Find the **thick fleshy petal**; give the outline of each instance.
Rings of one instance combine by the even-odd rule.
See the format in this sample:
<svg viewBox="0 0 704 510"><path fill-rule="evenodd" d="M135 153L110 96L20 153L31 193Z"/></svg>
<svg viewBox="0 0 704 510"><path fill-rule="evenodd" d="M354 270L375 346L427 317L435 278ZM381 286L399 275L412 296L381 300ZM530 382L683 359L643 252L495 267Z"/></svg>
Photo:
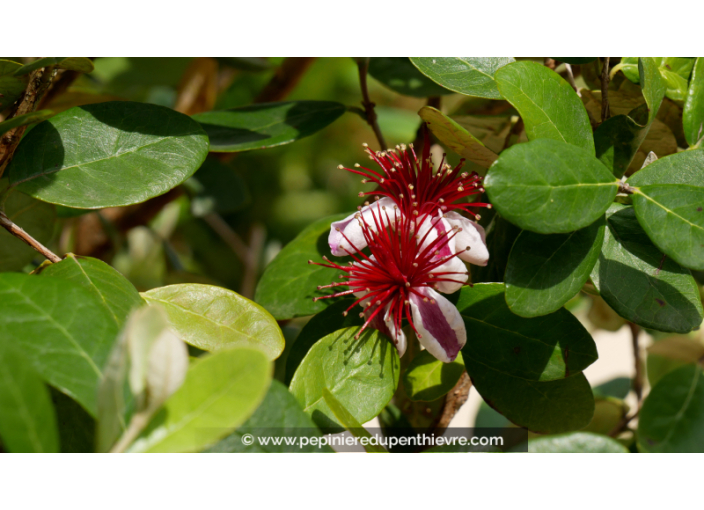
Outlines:
<svg viewBox="0 0 704 510"><path fill-rule="evenodd" d="M451 226L456 226L462 229L454 238L455 248L457 252L466 249L468 246L470 249L459 254L459 258L474 265L483 266L487 265L489 258L489 253L486 244L486 237L484 228L476 222L472 221L453 211L445 213L445 217Z"/></svg>
<svg viewBox="0 0 704 510"><path fill-rule="evenodd" d="M342 220L332 223L329 235L328 242L332 255L337 256L347 256L349 251L353 253L368 246L365 239L358 215L360 215L366 223L376 230L375 215L377 220L383 222L384 227L388 224L387 213L389 218L393 218L393 208L395 204L392 199L385 197L365 207ZM355 246L351 246L348 240L354 245ZM387 208L386 212L383 208Z"/></svg>
<svg viewBox="0 0 704 510"><path fill-rule="evenodd" d="M419 341L429 352L439 360L447 363L455 360L459 352L466 342L466 329L460 313L454 305L444 297L432 289L425 287L418 290L422 297L413 293L410 298L410 304L412 312L414 326L420 334Z"/></svg>
<svg viewBox="0 0 704 510"><path fill-rule="evenodd" d="M448 294L454 293L462 287L468 280L467 269L463 262L454 256L455 250L454 238L447 243L444 243L433 258L435 260L451 257L443 264L434 269L432 273L437 274L439 279L448 279L456 281L439 281L435 284L435 288L439 291ZM440 236L451 235L452 225L443 217L439 222L437 217L425 219L418 229L418 234L420 239L425 239L422 244L421 249L426 247ZM439 274L440 273L457 273L455 274Z"/></svg>

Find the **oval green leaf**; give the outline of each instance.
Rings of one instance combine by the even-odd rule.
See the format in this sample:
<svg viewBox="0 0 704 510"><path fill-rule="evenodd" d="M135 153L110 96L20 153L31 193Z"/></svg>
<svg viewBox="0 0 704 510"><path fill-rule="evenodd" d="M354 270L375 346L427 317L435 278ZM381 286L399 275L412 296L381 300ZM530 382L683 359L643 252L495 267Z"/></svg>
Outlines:
<svg viewBox="0 0 704 510"><path fill-rule="evenodd" d="M276 321L264 308L232 291L217 286L198 284L177 284L150 290L142 295L148 303L160 305L166 310L170 324L181 339L202 350L213 351L239 346L257 348L263 351L270 360L277 359L284 349L284 339L283 334Z"/></svg>
<svg viewBox="0 0 704 510"><path fill-rule="evenodd" d="M424 97L445 95L453 92L440 86L420 72L411 62L408 57L370 57L368 72L370 75L390 89L400 94L415 97Z"/></svg>
<svg viewBox="0 0 704 510"><path fill-rule="evenodd" d="M484 168L489 168L494 161L498 158L498 155L489 149L481 142L459 124L436 109L425 105L419 112L420 117L424 120L429 128L438 139L449 148L461 156L472 162L477 164Z"/></svg>
<svg viewBox="0 0 704 510"><path fill-rule="evenodd" d="M662 331L686 333L699 326L702 321L703 312L696 283L689 272L656 248L641 227L632 208L621 204L614 204L606 213L607 226L601 255L593 269L591 278L606 303L624 318L644 327Z"/></svg>
<svg viewBox="0 0 704 510"><path fill-rule="evenodd" d="M23 66L16 62L8 60L0 60L0 112L8 108L23 95L29 78L25 76L16 77L13 73Z"/></svg>
<svg viewBox="0 0 704 510"><path fill-rule="evenodd" d="M80 284L94 296L96 302L108 311L117 328L122 329L130 312L144 303L135 287L115 269L100 260L89 257L77 256L70 253L61 262L44 266L39 271L40 275L70 280Z"/></svg>
<svg viewBox="0 0 704 510"><path fill-rule="evenodd" d="M689 365L673 371L662 377L646 398L640 413L637 434L638 449L645 452L674 452L685 453L704 452L704 379L701 366Z"/></svg>
<svg viewBox="0 0 704 510"><path fill-rule="evenodd" d="M234 432L205 451L209 453L334 453L329 446L319 446L308 444L288 444L284 438L303 437L318 437L322 435L316 427L309 416L303 412L296 400L282 383L273 380L264 400L251 417ZM242 437L247 434L251 435L254 439L251 445L243 444ZM262 442L259 438L266 438Z"/></svg>
<svg viewBox="0 0 704 510"><path fill-rule="evenodd" d="M510 64L498 70L495 77L500 92L519 112L524 122L526 134L530 140L545 138L565 142L584 149L591 154L595 152L592 131L587 112L581 100L572 87L557 73L542 65L532 62L523 61Z"/></svg>
<svg viewBox="0 0 704 510"><path fill-rule="evenodd" d="M313 301L314 297L326 295L330 292L316 290L319 285L326 285L337 279L340 271L308 263L311 259L314 262L323 262L322 257L330 254L328 239L331 223L348 216L344 214L324 218L313 223L303 230L296 238L283 248L266 268L256 288L254 301L263 306L278 320L284 320L296 317L316 314L334 303L336 299L324 299ZM335 261L343 265L349 258L340 258Z"/></svg>
<svg viewBox="0 0 704 510"><path fill-rule="evenodd" d="M469 360L501 373L530 382L555 380L574 376L593 363L598 358L596 346L591 336L576 318L564 308L543 317L525 318L513 314L506 304L504 296L504 285L500 283L475 284L472 288L465 287L461 290L457 306L467 327L467 342L461 351L470 376L474 375L469 369Z"/></svg>
<svg viewBox="0 0 704 510"><path fill-rule="evenodd" d="M214 152L236 152L273 147L290 143L310 135L326 127L342 115L346 110L345 106L339 103L326 101L295 101L291 102L266 103L227 110L206 112L191 116L202 125L210 139L210 150Z"/></svg>
<svg viewBox="0 0 704 510"><path fill-rule="evenodd" d="M340 402L335 397L327 388L323 388L322 393L326 404L331 409L335 416L353 436L360 439L364 438L369 440L373 437ZM367 453L389 453L383 446L367 441L367 445L362 444Z"/></svg>
<svg viewBox="0 0 704 510"><path fill-rule="evenodd" d="M313 346L299 366L291 382L290 390L304 410L324 432L339 431L341 424L323 398L323 389L327 388L355 418L360 423L365 423L379 414L390 400L397 388L399 378L400 364L397 350L387 338L375 330L365 330L358 339L354 338L361 328L355 327L340 330L324 337Z"/></svg>
<svg viewBox="0 0 704 510"><path fill-rule="evenodd" d="M687 85L690 74L694 65L694 58L690 57L623 57L620 64L624 75L630 80L635 83L639 83L640 79L638 66L639 60L643 60L647 58L653 61L666 87L665 96L672 100L680 102L684 100L687 92Z"/></svg>
<svg viewBox="0 0 704 510"><path fill-rule="evenodd" d="M683 115L683 122L685 138L690 146L696 146L704 137L704 57L698 57L694 66L689 84L684 106Z"/></svg>
<svg viewBox="0 0 704 510"><path fill-rule="evenodd" d="M3 134L12 129L37 123L50 118L55 113L51 110L41 110L39 111L33 112L13 117L0 123L0 135Z"/></svg>
<svg viewBox="0 0 704 510"><path fill-rule="evenodd" d="M557 310L578 293L588 278L599 256L604 238L605 222L601 219L590 226L568 234L554 234L546 235L523 231L516 240L511 251L505 273L506 291L506 302L513 313L525 317L534 317L548 314Z"/></svg>
<svg viewBox="0 0 704 510"><path fill-rule="evenodd" d="M118 331L112 316L104 306L91 292L78 283L64 279L11 273L0 274L0 299L4 305L0 309L0 339L15 344L37 372L45 381L75 399L92 415L96 416L96 397L98 385L103 374L102 370Z"/></svg>
<svg viewBox="0 0 704 510"><path fill-rule="evenodd" d="M40 200L70 207L91 209L135 204L162 194L182 183L198 169L208 153L208 138L198 124L187 116L158 105L116 101L71 108L38 125L21 142L14 157L7 170L12 186Z"/></svg>
<svg viewBox="0 0 704 510"><path fill-rule="evenodd" d="M502 99L494 78L494 73L500 68L514 61L513 57L410 57L411 62L426 76L446 89L466 95L491 99Z"/></svg>
<svg viewBox="0 0 704 510"><path fill-rule="evenodd" d="M54 206L34 199L13 189L7 191L4 210L7 217L22 228L39 242L46 245L53 238L56 211ZM8 232L4 228L0 228L0 271L18 271L34 259L39 256L35 250ZM0 195L7 190L8 180L4 179L0 181Z"/></svg>
<svg viewBox="0 0 704 510"><path fill-rule="evenodd" d="M415 401L434 401L448 393L457 383L465 370L461 352L452 363L443 363L430 354L427 350L423 350L415 356L407 368L403 375L404 388L409 399Z"/></svg>
<svg viewBox="0 0 704 510"><path fill-rule="evenodd" d="M608 170L595 157L585 150L566 143L548 139L540 139L516 145L503 152L489 170L484 185L492 204L507 220L524 229L539 233L567 233L589 226L601 216L613 201L617 193L619 183Z"/></svg>
<svg viewBox="0 0 704 510"><path fill-rule="evenodd" d="M15 453L48 452L54 453L59 451L59 439L55 413L49 392L43 382L20 352L3 338L0 342L0 436L5 450Z"/></svg>
<svg viewBox="0 0 704 510"><path fill-rule="evenodd" d="M607 436L588 432L575 432L573 433L542 437L529 440L528 445L528 451L531 453L629 453L627 448L619 442Z"/></svg>
<svg viewBox="0 0 704 510"><path fill-rule="evenodd" d="M689 150L656 160L634 174L627 181L630 186L637 187L658 184L664 185L679 184L700 187L704 187L704 173L702 169L704 165L704 151L696 150Z"/></svg>
<svg viewBox="0 0 704 510"><path fill-rule="evenodd" d="M272 366L263 353L256 349L241 347L222 351L197 359L190 367L184 383L166 402L162 410L155 415L146 429L129 449L133 452L196 452L211 445L230 433L249 418L265 397L272 378Z"/></svg>
<svg viewBox="0 0 704 510"><path fill-rule="evenodd" d="M634 209L640 223L657 247L670 257L685 267L697 270L704 270L704 187L699 187L681 184L655 184L638 188L633 196Z"/></svg>
<svg viewBox="0 0 704 510"><path fill-rule="evenodd" d="M343 314L355 300L348 298L334 303L311 318L301 330L296 338L286 359L286 370L285 383L289 384L298 367L308 352L318 340L340 329L356 326L362 326L365 320L356 313Z"/></svg>

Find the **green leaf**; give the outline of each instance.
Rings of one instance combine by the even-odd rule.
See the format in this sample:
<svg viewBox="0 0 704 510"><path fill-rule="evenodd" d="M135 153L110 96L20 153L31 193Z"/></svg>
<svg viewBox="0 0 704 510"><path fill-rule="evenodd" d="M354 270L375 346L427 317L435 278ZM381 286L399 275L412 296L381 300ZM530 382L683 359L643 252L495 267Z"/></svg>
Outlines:
<svg viewBox="0 0 704 510"><path fill-rule="evenodd" d="M43 276L54 277L73 281L79 284L89 291L94 297L95 302L101 305L110 315L118 330L122 328L131 310L138 307L142 306L144 302L135 288L129 281L116 270L107 264L95 258L79 256L70 253L61 262L44 266L37 272Z"/></svg>
<svg viewBox="0 0 704 510"><path fill-rule="evenodd" d="M434 108L425 105L419 112L420 117L424 120L430 129L437 138L449 148L461 156L472 162L477 164L484 168L489 168L494 161L498 158L498 155L489 149L480 141L460 125Z"/></svg>
<svg viewBox="0 0 704 510"><path fill-rule="evenodd" d="M17 77L12 74L23 66L19 63L8 60L4 60L0 59L0 112L8 108L23 95L28 82L28 77L25 76Z"/></svg>
<svg viewBox="0 0 704 510"><path fill-rule="evenodd" d="M208 138L198 124L186 116L167 108L150 104L115 101L71 108L38 125L21 142L14 157L7 170L12 186L40 200L72 207L91 209L134 204L162 194L182 183L200 167L208 152Z"/></svg>
<svg viewBox="0 0 704 510"><path fill-rule="evenodd" d="M220 351L198 359L192 363L183 385L166 402L162 410L155 415L147 428L129 449L134 452L195 452L211 445L230 433L249 418L262 401L271 382L272 366L263 353L255 349L239 347L233 349Z"/></svg>
<svg viewBox="0 0 704 510"><path fill-rule="evenodd" d="M649 452L680 452L685 453L704 452L704 379L701 366L689 365L668 373L657 383L646 398L640 412L637 435L637 443L640 451Z"/></svg>
<svg viewBox="0 0 704 510"><path fill-rule="evenodd" d="M410 57L411 61L422 73L435 82L452 91L466 95L491 99L502 99L494 78L494 73L500 68L514 61L513 57Z"/></svg>
<svg viewBox="0 0 704 510"><path fill-rule="evenodd" d="M13 189L7 190L8 180L4 179L0 181L0 195L7 191L4 211L8 218L18 225L35 239L45 245L49 243L53 237L56 214L54 206L34 199ZM4 228L0 228L0 271L19 271L39 255L35 250L8 232Z"/></svg>
<svg viewBox="0 0 704 510"><path fill-rule="evenodd" d="M685 267L697 270L704 270L704 188L680 184L654 184L638 188L633 196L634 209L639 221L653 242L666 254Z"/></svg>
<svg viewBox="0 0 704 510"><path fill-rule="evenodd" d="M355 300L347 298L336 302L311 318L300 331L293 344L286 360L286 370L285 383L289 384L298 367L308 352L318 340L340 329L356 326L362 326L365 320L356 313L343 314Z"/></svg>
<svg viewBox="0 0 704 510"><path fill-rule="evenodd" d="M593 363L598 357L594 340L577 319L565 309L541 317L529 318L519 317L510 311L504 299L504 285L500 283L484 284L462 288L457 305L467 328L467 342L461 351L469 374L474 378L474 373L470 369L470 358L474 367L478 364L500 373L504 373L527 382L549 381L572 377Z"/></svg>
<svg viewBox="0 0 704 510"><path fill-rule="evenodd" d="M4 338L0 342L0 436L5 449L13 453L26 452L59 452L59 439L55 413L48 390L41 379L21 353Z"/></svg>
<svg viewBox="0 0 704 510"><path fill-rule="evenodd" d="M684 104L683 117L684 132L686 140L691 147L697 145L704 136L704 57L698 57L695 63Z"/></svg>
<svg viewBox="0 0 704 510"><path fill-rule="evenodd" d="M346 110L345 106L339 103L326 101L294 101L290 102L265 103L227 110L206 112L193 115L192 118L200 123L210 138L210 151L215 152L236 152L274 147L290 143L310 135L328 126L342 115Z"/></svg>
<svg viewBox="0 0 704 510"><path fill-rule="evenodd" d="M313 301L314 297L326 295L330 292L316 290L318 286L330 284L342 272L310 263L308 261L323 262L322 257L330 254L328 239L331 223L344 218L347 214L342 214L324 218L313 223L303 230L296 238L283 248L266 268L256 288L254 300L265 308L279 321L318 313L339 299L324 299ZM350 258L336 258L336 262L344 265Z"/></svg>
<svg viewBox="0 0 704 510"><path fill-rule="evenodd" d="M516 240L509 258L505 276L506 288L506 301L512 312L524 317L533 317L547 314L557 310L578 293L586 281L599 256L604 238L605 222L601 218L590 226L568 234L554 234L546 235L523 231Z"/></svg>
<svg viewBox="0 0 704 510"><path fill-rule="evenodd" d="M516 239L522 230L506 220L498 214L495 214L488 226L486 232L486 242L488 250L491 255L487 266L472 267L472 281L476 283L503 282L508 259L511 249Z"/></svg>
<svg viewBox="0 0 704 510"><path fill-rule="evenodd" d="M84 410L77 402L66 395L53 388L50 388L51 397L56 413L57 421L60 425L59 430L59 439L62 453L91 453L95 450L96 440L95 441L96 422L93 417Z"/></svg>
<svg viewBox="0 0 704 510"><path fill-rule="evenodd" d="M568 143L584 149L594 155L594 144L591 127L586 109L572 87L555 72L544 66L533 62L522 61L513 63L498 70L495 77L500 92L519 112L524 122L526 134L530 140L545 138Z"/></svg>
<svg viewBox="0 0 704 510"><path fill-rule="evenodd" d="M694 150L689 150L658 159L637 172L628 179L628 184L634 187L646 186L655 184L670 185L680 184L698 187L704 187L704 173L702 169L704 165L704 151Z"/></svg>
<svg viewBox="0 0 704 510"><path fill-rule="evenodd" d="M368 440L372 437L369 433L356 419L335 397L327 388L323 388L322 391L323 398L328 407L331 409L335 416L353 436L360 439L364 438ZM366 453L389 453L382 445L369 444L364 446Z"/></svg>
<svg viewBox="0 0 704 510"><path fill-rule="evenodd" d="M621 69L626 77L631 81L635 83L640 83L640 78L638 68L638 61L647 58L653 61L655 67L661 76L666 88L665 96L674 101L684 101L687 91L687 83L694 64L694 58L686 57L624 57L621 61Z"/></svg>
<svg viewBox="0 0 704 510"><path fill-rule="evenodd" d="M54 115L53 110L41 110L39 111L31 112L26 114L13 117L2 122L0 122L0 134L3 134L12 129L37 123L47 119ZM2 80L1 76L0 80Z"/></svg>
<svg viewBox="0 0 704 510"><path fill-rule="evenodd" d="M246 346L262 350L270 360L276 359L284 350L284 337L276 321L264 308L232 291L217 286L197 284L179 284L153 289L142 294L147 303L163 305L173 328L184 341L205 351L214 351L235 346Z"/></svg>
<svg viewBox="0 0 704 510"><path fill-rule="evenodd" d="M321 437L321 433L315 426L310 417L303 412L298 403L285 386L278 381L273 380L264 400L251 417L233 433L221 440L205 452L212 453L335 453L329 446L302 445L298 444L290 445L284 440L277 444L269 439L268 444L263 444L259 438L264 437L282 438ZM242 442L242 437L247 434L253 436L254 440L251 445L247 445Z"/></svg>
<svg viewBox="0 0 704 510"><path fill-rule="evenodd" d="M407 368L403 375L404 388L409 399L415 401L434 401L448 393L457 383L465 370L461 352L454 362L448 363L443 363L430 354L427 350L423 350L415 356Z"/></svg>
<svg viewBox="0 0 704 510"><path fill-rule="evenodd" d="M390 89L400 94L415 97L424 97L444 95L452 93L451 91L439 86L420 72L411 62L408 57L375 57L370 58L368 71L370 75Z"/></svg>
<svg viewBox="0 0 704 510"><path fill-rule="evenodd" d="M613 201L617 193L619 183L599 161L585 150L565 143L547 139L540 139L525 143L517 144L505 151L489 170L484 185L492 204L507 220L524 229L543 234L572 232L588 226L598 219Z"/></svg>
<svg viewBox="0 0 704 510"><path fill-rule="evenodd" d="M689 271L661 253L652 243L637 220L632 207L615 204L606 212L607 228L601 254L592 272L591 278L605 302L624 318L644 327L662 331L687 332L701 324L703 314L697 286Z"/></svg>
<svg viewBox="0 0 704 510"><path fill-rule="evenodd" d="M379 414L392 397L398 385L400 366L397 350L387 338L375 330L365 330L358 340L354 338L361 328L355 327L340 330L324 337L313 346L299 366L291 382L290 389L304 410L324 432L332 430L339 431L340 423L323 398L323 389L328 388L358 422L365 423Z"/></svg>
<svg viewBox="0 0 704 510"><path fill-rule="evenodd" d="M113 317L91 292L78 283L58 278L9 273L0 274L0 299L4 305L0 309L0 338L16 345L38 373L50 384L75 399L92 415L96 415L96 395L103 367L118 330Z"/></svg>
<svg viewBox="0 0 704 510"><path fill-rule="evenodd" d="M213 158L208 158L194 176L183 184L189 190L191 197L191 213L196 217L202 217L212 212L224 215L238 211L250 202L250 195L244 180L230 167Z"/></svg>
<svg viewBox="0 0 704 510"><path fill-rule="evenodd" d="M630 111L627 115L618 115L607 120L600 125L594 133L596 154L599 159L615 176L620 178L627 170L639 148L646 138L663 100L666 88L657 67L656 59L645 57L638 60L638 71L643 94L646 102Z"/></svg>
<svg viewBox="0 0 704 510"><path fill-rule="evenodd" d="M617 377L612 379L593 388L595 396L604 397L611 397L622 400L626 398L630 391L633 383L629 377Z"/></svg>
<svg viewBox="0 0 704 510"><path fill-rule="evenodd" d="M43 67L54 66L63 69L86 73L91 73L95 67L90 59L83 57L44 57L25 65L14 71L13 76L21 76Z"/></svg>
<svg viewBox="0 0 704 510"><path fill-rule="evenodd" d="M617 441L607 436L588 432L575 432L573 433L541 437L529 440L528 445L528 451L531 453L629 453L627 448Z"/></svg>

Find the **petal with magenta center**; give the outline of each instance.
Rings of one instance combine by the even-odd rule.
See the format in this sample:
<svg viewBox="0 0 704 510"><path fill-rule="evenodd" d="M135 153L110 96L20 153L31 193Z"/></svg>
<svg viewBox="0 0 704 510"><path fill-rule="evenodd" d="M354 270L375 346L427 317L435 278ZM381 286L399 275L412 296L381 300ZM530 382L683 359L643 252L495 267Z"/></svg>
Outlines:
<svg viewBox="0 0 704 510"><path fill-rule="evenodd" d="M410 299L410 304L412 312L414 326L420 334L419 341L429 352L439 360L447 363L454 361L466 341L466 331L464 322L458 310L453 304L440 294L432 289L426 287L416 289L420 296L412 292Z"/></svg>

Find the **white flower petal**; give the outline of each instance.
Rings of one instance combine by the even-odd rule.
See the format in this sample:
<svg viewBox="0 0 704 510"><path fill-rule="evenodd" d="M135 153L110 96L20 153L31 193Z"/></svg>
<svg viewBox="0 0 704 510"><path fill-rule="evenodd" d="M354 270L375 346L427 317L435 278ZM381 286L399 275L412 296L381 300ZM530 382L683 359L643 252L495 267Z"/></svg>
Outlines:
<svg viewBox="0 0 704 510"><path fill-rule="evenodd" d="M354 253L365 248L367 245L359 219L356 217L359 213L364 220L372 229L376 230L375 216L377 221L381 221L385 227L388 224L387 213L389 218L393 218L394 208L395 204L392 199L385 197L365 207L359 211L349 216L342 220L332 223L329 235L328 242L332 255L337 256L344 256L348 255L348 251ZM382 208L387 207L386 211Z"/></svg>
<svg viewBox="0 0 704 510"><path fill-rule="evenodd" d="M445 213L445 216L451 225L460 227L462 230L454 237L455 249L458 252L469 247L469 251L462 252L458 256L463 260L472 264L480 266L486 266L489 259L489 253L486 244L486 237L484 228L476 222L472 221L453 211Z"/></svg>
<svg viewBox="0 0 704 510"><path fill-rule="evenodd" d="M456 280L456 282L438 282L435 286L438 291L448 294L453 293L460 289L464 283L468 281L467 269L463 262L456 257L452 257L443 264L432 270L432 273L445 273L449 272L461 274L441 275L438 278ZM418 229L418 234L420 239L425 239L422 244L421 251L441 235L451 235L452 225L443 217L439 222L437 217L425 219ZM452 256L455 252L454 238L439 249L439 253L433 257L433 261Z"/></svg>
<svg viewBox="0 0 704 510"><path fill-rule="evenodd" d="M461 349L466 343L466 329L460 313L454 305L444 297L435 291L427 287L419 290L421 297L413 293L410 298L410 303L414 326L420 334L419 341L429 352L439 360L447 363L454 361Z"/></svg>

